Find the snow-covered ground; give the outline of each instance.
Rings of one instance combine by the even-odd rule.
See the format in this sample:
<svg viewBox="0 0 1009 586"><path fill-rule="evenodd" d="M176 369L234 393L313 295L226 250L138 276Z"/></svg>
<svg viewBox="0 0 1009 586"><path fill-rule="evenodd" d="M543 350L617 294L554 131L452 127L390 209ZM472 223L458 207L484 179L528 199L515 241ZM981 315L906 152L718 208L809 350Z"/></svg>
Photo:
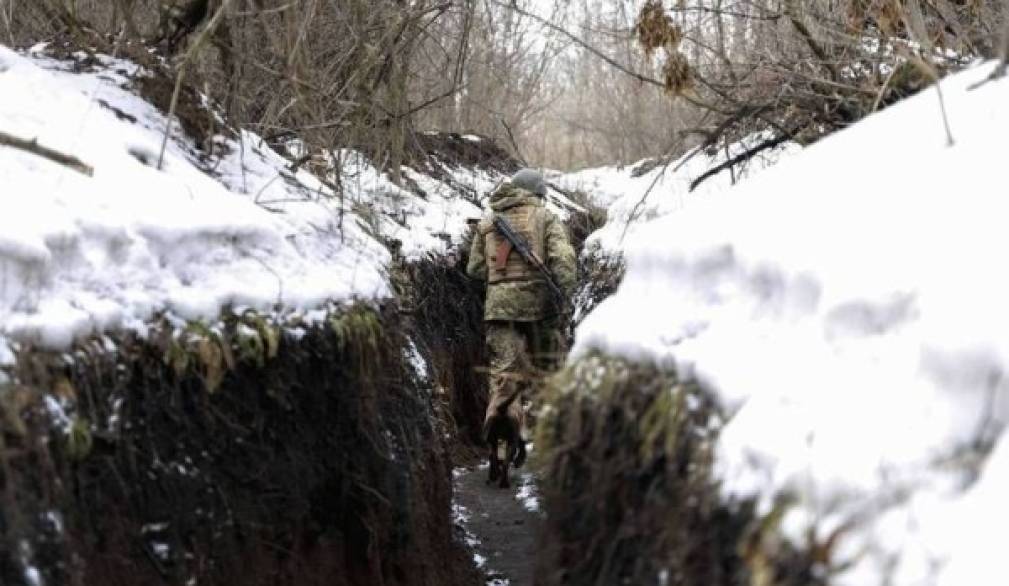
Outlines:
<svg viewBox="0 0 1009 586"><path fill-rule="evenodd" d="M698 148L691 149L684 155L665 164L648 163L653 167L638 174L634 172L639 166L593 168L571 173L559 173L551 175L550 179L563 189L584 191L595 204L606 209L608 220L605 226L592 234L586 242L586 250L607 254L619 253L631 235L648 222L683 209L687 202L728 189L732 185L757 175L763 170L799 151L800 147L794 143L787 143L775 148L763 151L742 165L736 165L701 181L692 192L689 186L707 171L759 144L769 137L758 134L725 148L709 151Z"/></svg>
<svg viewBox="0 0 1009 586"><path fill-rule="evenodd" d="M338 196L306 170L288 171L289 163L253 133L215 137L215 155L201 154L175 121L161 169L156 168L167 118L130 88L147 72L130 62L99 55L100 64L86 66L48 58L42 45L25 54L0 46L0 131L75 157L95 169L90 177L23 150L0 145L0 366L11 365L17 345L29 342L50 348L64 348L77 337L95 332L123 330L146 331L145 322L160 311L180 320L214 320L224 306L313 315L328 302L378 299L392 295L386 272L392 256L385 245L399 241L401 254L410 259L447 251L462 240L469 219L481 217L481 200L505 175L446 164L441 179L403 168L408 183L423 194L395 186L387 176L350 151L343 154Z"/></svg>
<svg viewBox="0 0 1009 586"><path fill-rule="evenodd" d="M230 151L208 169L176 124L160 171L156 167L166 118L147 102L122 87L141 72L132 63L106 58L93 73L72 73L70 64L35 55L21 55L0 46L0 130L79 158L95 169L91 178L28 152L0 145L0 360L9 355L4 338L63 348L79 335L108 329L143 329L143 322L162 310L186 319L215 318L224 304L263 308L315 308L328 300L381 297L389 292L384 272L389 252L362 228L361 219L338 203L314 177L303 171L295 175L284 170L287 162L248 132L239 140L218 136L218 148Z"/></svg>
<svg viewBox="0 0 1009 586"><path fill-rule="evenodd" d="M784 496L794 500L781 526L796 543L825 543L836 533L831 558L832 584L951 585L1005 584L1009 575L997 550L1009 510L1001 499L1009 492L1009 448L997 441L1009 414L1009 309L1009 279L1002 273L1009 244L1005 135L1009 134L1009 78L968 90L992 70L986 63L947 78L940 85L954 144L948 145L938 91L930 89L827 138L728 190L713 184L704 197L689 197L675 213L666 213L629 231L622 244L628 271L618 291L585 319L576 333L575 357L594 348L636 359L670 364L716 391L731 416L720 438L717 466L726 499L756 497L765 513ZM623 228L618 217L604 240ZM994 441L993 456L983 458Z"/></svg>
<svg viewBox="0 0 1009 586"><path fill-rule="evenodd" d="M443 254L454 252L463 241L470 227L467 221L481 218L486 212L485 206L488 195L508 179L508 175L494 170L463 166L456 161L439 159L437 154L431 155L440 169L440 173L424 173L408 167L401 168L407 188L400 188L390 182L386 174L379 171L365 158L350 152L345 152L342 158L340 183L347 189L348 199L355 204L366 206L376 212L374 229L387 240L395 242L400 253L407 259L416 260L430 253ZM566 218L572 210L583 210L580 206L560 193L550 189L547 199L547 207L561 218ZM463 135L462 139L477 144L486 139L473 135Z"/></svg>

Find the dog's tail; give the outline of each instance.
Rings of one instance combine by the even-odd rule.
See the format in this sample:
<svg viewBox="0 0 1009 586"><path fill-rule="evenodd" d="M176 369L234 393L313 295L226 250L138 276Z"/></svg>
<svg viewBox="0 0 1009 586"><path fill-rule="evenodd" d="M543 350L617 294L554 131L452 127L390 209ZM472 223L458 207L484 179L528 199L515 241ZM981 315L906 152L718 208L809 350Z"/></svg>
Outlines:
<svg viewBox="0 0 1009 586"><path fill-rule="evenodd" d="M505 415L510 406L521 394L521 389L516 386L515 390L503 401L497 406L497 415Z"/></svg>
<svg viewBox="0 0 1009 586"><path fill-rule="evenodd" d="M527 450L525 442L520 433L518 440L518 447L517 452L513 461L513 466L516 468L520 468L525 462L527 458Z"/></svg>

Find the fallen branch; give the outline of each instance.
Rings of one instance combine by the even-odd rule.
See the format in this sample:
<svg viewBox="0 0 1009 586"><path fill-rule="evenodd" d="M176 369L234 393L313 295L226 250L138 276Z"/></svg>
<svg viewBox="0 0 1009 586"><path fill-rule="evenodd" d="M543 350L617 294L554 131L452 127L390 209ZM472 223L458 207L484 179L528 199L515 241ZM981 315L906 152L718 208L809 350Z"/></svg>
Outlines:
<svg viewBox="0 0 1009 586"><path fill-rule="evenodd" d="M749 159L763 151L777 146L791 139L799 131L799 127L790 131L782 134L772 139L765 141L722 163L710 169L691 182L688 191L692 192L701 182L723 171Z"/></svg>
<svg viewBox="0 0 1009 586"><path fill-rule="evenodd" d="M0 132L0 145L7 146L23 150L70 168L82 174L91 177L93 175L94 168L73 156L62 153L38 144L37 139L27 140L19 138L1 131Z"/></svg>
<svg viewBox="0 0 1009 586"><path fill-rule="evenodd" d="M1007 22L1000 43L1001 47L999 64L993 70L986 78L969 86L967 89L973 91L989 82L1000 79L1005 76L1009 67L1009 22ZM1009 0L1006 0L1006 11L1009 12Z"/></svg>

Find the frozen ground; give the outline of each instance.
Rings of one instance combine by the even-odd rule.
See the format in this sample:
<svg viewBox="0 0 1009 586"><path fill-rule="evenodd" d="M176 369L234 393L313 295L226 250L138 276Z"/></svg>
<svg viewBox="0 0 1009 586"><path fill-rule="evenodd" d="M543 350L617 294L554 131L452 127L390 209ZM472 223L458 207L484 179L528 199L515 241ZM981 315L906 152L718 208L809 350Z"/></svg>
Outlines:
<svg viewBox="0 0 1009 586"><path fill-rule="evenodd" d="M592 349L673 365L716 391L730 416L720 439L717 467L726 499L757 498L764 513L785 496L795 500L782 521L786 536L798 543L835 541L825 571L835 584L946 585L1004 584L1009 578L995 547L1009 510L997 495L1009 494L1009 451L999 442L1009 411L1006 371L1009 366L1009 281L1003 273L1008 242L1004 136L1009 128L1009 79L971 90L967 87L989 75L992 65L978 65L941 82L954 144L948 144L937 92L928 89L802 151L731 189L714 186L702 197L691 196L630 231L617 248L625 253L628 274L617 292L586 318L577 332L575 356ZM620 214L600 238L606 244L622 228ZM599 186L614 179L600 172Z"/></svg>
<svg viewBox="0 0 1009 586"><path fill-rule="evenodd" d="M485 484L487 471L486 464L474 469L458 469L454 472L456 523L464 529L466 543L474 551L475 563L486 575L488 586L532 586L535 567L537 531L541 520L538 503L530 474L524 470L512 471L513 488L503 489Z"/></svg>

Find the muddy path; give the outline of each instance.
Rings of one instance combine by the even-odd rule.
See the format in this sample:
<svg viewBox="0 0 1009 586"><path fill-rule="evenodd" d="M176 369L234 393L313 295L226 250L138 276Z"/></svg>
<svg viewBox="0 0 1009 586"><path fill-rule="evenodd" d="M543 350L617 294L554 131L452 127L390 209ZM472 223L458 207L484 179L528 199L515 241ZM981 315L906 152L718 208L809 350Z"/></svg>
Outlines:
<svg viewBox="0 0 1009 586"><path fill-rule="evenodd" d="M512 488L506 489L486 485L487 466L483 465L455 471L455 493L456 517L466 531L467 542L473 548L476 565L486 574L486 585L533 586L536 546L541 517L533 476L526 468L513 472Z"/></svg>

